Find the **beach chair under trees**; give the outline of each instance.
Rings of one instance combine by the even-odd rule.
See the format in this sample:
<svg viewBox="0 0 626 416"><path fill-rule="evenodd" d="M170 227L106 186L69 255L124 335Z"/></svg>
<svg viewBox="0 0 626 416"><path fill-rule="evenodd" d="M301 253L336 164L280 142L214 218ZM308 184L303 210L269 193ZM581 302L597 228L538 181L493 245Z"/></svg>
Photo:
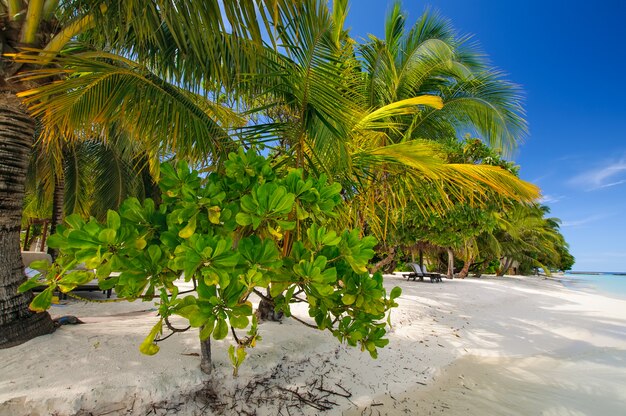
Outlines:
<svg viewBox="0 0 626 416"><path fill-rule="evenodd" d="M420 281L424 281L424 278L427 277L430 279L431 283L442 282L441 274L435 273L425 273L419 265L415 263L409 263L410 268L411 266L412 271L407 277L407 279L411 279L415 280L419 278Z"/></svg>
<svg viewBox="0 0 626 416"><path fill-rule="evenodd" d="M427 277L431 278L431 282L433 278L434 280L435 278L435 282L443 282L441 274L436 272L429 272L427 269L426 265L422 265L421 269L424 275Z"/></svg>

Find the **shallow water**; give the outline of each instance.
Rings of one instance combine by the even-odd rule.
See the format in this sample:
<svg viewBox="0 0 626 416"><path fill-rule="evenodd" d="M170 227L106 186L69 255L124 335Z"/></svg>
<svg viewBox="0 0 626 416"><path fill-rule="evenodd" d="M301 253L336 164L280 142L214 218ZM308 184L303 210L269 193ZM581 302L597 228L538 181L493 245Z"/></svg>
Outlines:
<svg viewBox="0 0 626 416"><path fill-rule="evenodd" d="M562 279L563 283L568 287L578 290L597 292L612 297L626 300L626 275L605 273L599 274L576 274L566 273Z"/></svg>

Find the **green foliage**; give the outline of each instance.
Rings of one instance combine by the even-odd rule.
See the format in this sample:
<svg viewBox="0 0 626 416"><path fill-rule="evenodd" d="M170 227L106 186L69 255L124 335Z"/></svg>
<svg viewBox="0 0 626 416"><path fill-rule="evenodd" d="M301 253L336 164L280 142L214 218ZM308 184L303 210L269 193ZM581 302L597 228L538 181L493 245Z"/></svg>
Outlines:
<svg viewBox="0 0 626 416"><path fill-rule="evenodd" d="M62 271L81 261L96 271L102 288L114 287L118 296L129 300L158 298L160 320L140 346L142 353L156 354L163 321L174 314L187 319L191 327L201 328L200 339L224 339L230 330L250 328L248 341L239 345L230 355L236 370L245 357L245 346L252 346L259 339L249 296L258 289L269 289L277 307L290 317L290 305L296 301L308 301L310 315L320 329L328 329L341 341L368 351L375 358L378 348L385 346L385 316L401 292L397 287L387 296L380 273L370 277L366 268L376 242L372 237L359 238L357 230L339 232L328 228L327 220L333 218L341 200L339 186L327 183L326 178L305 178L301 170L279 170L253 151L231 153L222 174L212 173L203 179L183 162L162 165L160 185L164 202L158 206L150 199L140 202L133 197L124 201L118 212L109 211L104 223L91 218L87 222L75 215L67 217L66 224L50 237L49 245L60 250L62 254L47 275L48 290L69 291L82 281L83 275L69 273L63 277ZM182 278L196 282L196 295L180 296L177 281ZM47 309L50 301L42 293L32 305L39 310ZM109 277L111 272L119 272L119 276Z"/></svg>
<svg viewBox="0 0 626 416"><path fill-rule="evenodd" d="M238 370L240 366L245 359L247 354L245 347L239 345L236 349L233 345L230 345L228 352L229 358L233 367L233 376L238 376Z"/></svg>
<svg viewBox="0 0 626 416"><path fill-rule="evenodd" d="M543 268L548 275L551 270L569 270L574 263L574 259L569 252L569 247L559 229L560 220L547 217L549 211L548 207L537 205L514 205L501 220L496 234L500 242L503 255L519 262L519 271L523 274L532 274L536 268Z"/></svg>

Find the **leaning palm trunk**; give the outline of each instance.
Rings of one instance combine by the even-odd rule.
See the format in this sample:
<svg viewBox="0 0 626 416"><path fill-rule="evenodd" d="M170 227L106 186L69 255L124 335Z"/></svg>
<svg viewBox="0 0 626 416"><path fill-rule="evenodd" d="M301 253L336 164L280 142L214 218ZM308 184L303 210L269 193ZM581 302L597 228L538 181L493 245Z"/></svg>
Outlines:
<svg viewBox="0 0 626 416"><path fill-rule="evenodd" d="M395 247L391 246L388 250L387 254L382 260L378 262L371 268L370 272L375 273L382 269L385 273L392 273L394 270L389 271L389 269L395 268ZM380 251L385 251L384 248Z"/></svg>
<svg viewBox="0 0 626 416"><path fill-rule="evenodd" d="M506 257L505 260L504 264L502 265L500 270L497 274L497 276L501 277L505 275L513 264L513 260L514 259Z"/></svg>
<svg viewBox="0 0 626 416"><path fill-rule="evenodd" d="M20 229L25 181L34 132L34 121L24 110L18 98L13 93L1 93L0 98L0 210L3 214L0 218L0 348L5 348L20 344L34 337L54 331L53 323L48 313L33 313L27 308L32 298L32 292L18 294L17 289L25 280L25 276L20 251Z"/></svg>
<svg viewBox="0 0 626 416"><path fill-rule="evenodd" d="M469 256L465 261L462 269L459 273L458 277L463 278L467 277L469 273L469 268L473 261L473 256Z"/></svg>

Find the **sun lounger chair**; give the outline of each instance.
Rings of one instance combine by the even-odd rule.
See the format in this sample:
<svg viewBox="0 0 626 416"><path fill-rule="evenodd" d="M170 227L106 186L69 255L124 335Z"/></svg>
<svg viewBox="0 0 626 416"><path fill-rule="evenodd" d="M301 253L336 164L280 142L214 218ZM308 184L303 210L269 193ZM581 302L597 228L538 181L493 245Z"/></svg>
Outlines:
<svg viewBox="0 0 626 416"><path fill-rule="evenodd" d="M411 268L411 272L407 275L406 274L407 280L413 279L414 281L419 278L422 282L424 277L424 276L421 270L417 264L413 263L409 263L409 267Z"/></svg>
<svg viewBox="0 0 626 416"><path fill-rule="evenodd" d="M434 278L435 283L436 282L442 282L442 276L440 273L432 272L428 272L427 269L426 265L423 265L422 268L423 274L431 279L432 282Z"/></svg>
<svg viewBox="0 0 626 416"><path fill-rule="evenodd" d="M438 282L442 282L441 275L437 273L425 273L421 267L415 263L409 263L409 264L413 271L413 272L406 278L416 280L418 277L420 281L423 281L425 277L429 278L432 283Z"/></svg>

